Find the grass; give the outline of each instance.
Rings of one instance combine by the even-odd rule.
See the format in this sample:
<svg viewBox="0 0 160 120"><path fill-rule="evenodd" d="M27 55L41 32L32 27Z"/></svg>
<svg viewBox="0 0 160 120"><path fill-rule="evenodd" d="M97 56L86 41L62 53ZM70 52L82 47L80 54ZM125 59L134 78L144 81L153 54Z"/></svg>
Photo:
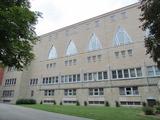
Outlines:
<svg viewBox="0 0 160 120"><path fill-rule="evenodd" d="M23 105L23 106L32 108L37 109L38 109L51 112L60 113L70 115L82 117L88 118L96 120L160 120L160 118L159 118L152 116L147 116L143 115L141 108L129 108L121 107L117 108L111 107L104 107L90 106L84 107L86 106L68 106L50 105L38 104L36 105Z"/></svg>

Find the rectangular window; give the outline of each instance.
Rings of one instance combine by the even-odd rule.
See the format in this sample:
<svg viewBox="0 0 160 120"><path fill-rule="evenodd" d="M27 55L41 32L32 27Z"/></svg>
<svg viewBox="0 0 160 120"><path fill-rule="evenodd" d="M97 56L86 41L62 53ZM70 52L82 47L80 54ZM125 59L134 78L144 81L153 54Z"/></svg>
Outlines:
<svg viewBox="0 0 160 120"><path fill-rule="evenodd" d="M54 90L50 89L48 90L44 90L44 96L54 96Z"/></svg>
<svg viewBox="0 0 160 120"><path fill-rule="evenodd" d="M120 87L119 90L119 94L121 95L125 95L125 91L124 87Z"/></svg>
<svg viewBox="0 0 160 120"><path fill-rule="evenodd" d="M132 87L133 93L133 95L139 95L138 87Z"/></svg>
<svg viewBox="0 0 160 120"><path fill-rule="evenodd" d="M102 101L88 101L89 104L104 104L106 102Z"/></svg>
<svg viewBox="0 0 160 120"><path fill-rule="evenodd" d="M99 88L99 95L104 95L104 91L103 88Z"/></svg>
<svg viewBox="0 0 160 120"><path fill-rule="evenodd" d="M76 89L65 89L64 91L64 95L67 96L75 96L76 94Z"/></svg>
<svg viewBox="0 0 160 120"><path fill-rule="evenodd" d="M102 72L98 72L98 80L102 80Z"/></svg>
<svg viewBox="0 0 160 120"><path fill-rule="evenodd" d="M154 71L153 66L148 66L147 69L147 75L150 76L154 76Z"/></svg>
<svg viewBox="0 0 160 120"><path fill-rule="evenodd" d="M32 89L31 91L31 97L35 96L34 95L34 91Z"/></svg>
<svg viewBox="0 0 160 120"><path fill-rule="evenodd" d="M16 83L16 79L17 78L13 79L13 85L17 84ZM36 80L38 80L37 78Z"/></svg>
<svg viewBox="0 0 160 120"><path fill-rule="evenodd" d="M87 81L87 73L84 73L84 81Z"/></svg>
<svg viewBox="0 0 160 120"><path fill-rule="evenodd" d="M43 84L45 84L45 78L43 78Z"/></svg>
<svg viewBox="0 0 160 120"><path fill-rule="evenodd" d="M125 55L125 51L123 51L125 50L121 51L122 58L123 57L127 56Z"/></svg>
<svg viewBox="0 0 160 120"><path fill-rule="evenodd" d="M72 82L72 75L69 75L69 82Z"/></svg>
<svg viewBox="0 0 160 120"><path fill-rule="evenodd" d="M51 84L51 77L49 77L49 84Z"/></svg>
<svg viewBox="0 0 160 120"><path fill-rule="evenodd" d="M94 62L96 62L96 56L92 56L93 63Z"/></svg>
<svg viewBox="0 0 160 120"><path fill-rule="evenodd" d="M65 83L68 83L68 75L65 75Z"/></svg>
<svg viewBox="0 0 160 120"><path fill-rule="evenodd" d="M112 70L112 78L115 79L117 78L117 73L115 69L113 72Z"/></svg>
<svg viewBox="0 0 160 120"><path fill-rule="evenodd" d="M138 87L134 86L135 87L120 87L119 90L119 94L122 95L127 95L125 96L134 95L132 96L136 95L139 95Z"/></svg>
<svg viewBox="0 0 160 120"><path fill-rule="evenodd" d="M98 61L101 61L102 57L102 55L97 55Z"/></svg>
<svg viewBox="0 0 160 120"><path fill-rule="evenodd" d="M103 88L90 88L89 91L89 95L92 96L99 96L104 95L104 91Z"/></svg>
<svg viewBox="0 0 160 120"><path fill-rule="evenodd" d="M65 61L65 66L68 66L68 61Z"/></svg>
<svg viewBox="0 0 160 120"><path fill-rule="evenodd" d="M73 89L73 96L77 95L76 94L76 89Z"/></svg>
<svg viewBox="0 0 160 120"><path fill-rule="evenodd" d="M30 81L30 85L32 85L32 78Z"/></svg>
<svg viewBox="0 0 160 120"><path fill-rule="evenodd" d="M160 74L160 69L159 69L155 66L154 65L155 71L155 73L158 77Z"/></svg>
<svg viewBox="0 0 160 120"><path fill-rule="evenodd" d="M141 105L141 102L137 101L121 101L120 104L123 105Z"/></svg>
<svg viewBox="0 0 160 120"><path fill-rule="evenodd" d="M93 94L93 89L89 89L89 95L92 96Z"/></svg>
<svg viewBox="0 0 160 120"><path fill-rule="evenodd" d="M93 80L95 80L96 82L97 78L97 73L95 71L93 74Z"/></svg>
<svg viewBox="0 0 160 120"><path fill-rule="evenodd" d="M51 77L52 81L52 83L55 83L55 77Z"/></svg>
<svg viewBox="0 0 160 120"><path fill-rule="evenodd" d="M107 71L104 71L103 74L103 78L104 80L109 78L108 77Z"/></svg>
<svg viewBox="0 0 160 120"><path fill-rule="evenodd" d="M73 82L76 82L76 74L74 74L73 77Z"/></svg>
<svg viewBox="0 0 160 120"><path fill-rule="evenodd" d="M13 97L14 95L14 90L4 90L2 96L5 97Z"/></svg>
<svg viewBox="0 0 160 120"><path fill-rule="evenodd" d="M76 59L73 59L73 65L76 65L77 61Z"/></svg>
<svg viewBox="0 0 160 120"><path fill-rule="evenodd" d="M123 78L122 70L118 70L118 78Z"/></svg>
<svg viewBox="0 0 160 120"><path fill-rule="evenodd" d="M65 89L64 91L64 95L67 96L68 94L68 89Z"/></svg>
<svg viewBox="0 0 160 120"><path fill-rule="evenodd" d="M129 78L129 74L128 69L124 69L124 78Z"/></svg>
<svg viewBox="0 0 160 120"><path fill-rule="evenodd" d="M77 82L81 81L80 78L80 74L77 74Z"/></svg>
<svg viewBox="0 0 160 120"><path fill-rule="evenodd" d="M133 67L131 70L130 68L130 77L136 77L135 70Z"/></svg>
<svg viewBox="0 0 160 120"><path fill-rule="evenodd" d="M125 88L126 90L126 95L132 95L132 91L130 87Z"/></svg>
<svg viewBox="0 0 160 120"><path fill-rule="evenodd" d="M88 78L90 79L87 79L91 81L92 79L92 73L88 73Z"/></svg>
<svg viewBox="0 0 160 120"><path fill-rule="evenodd" d="M94 89L94 94L95 96L99 95L99 93L98 89Z"/></svg>
<svg viewBox="0 0 160 120"><path fill-rule="evenodd" d="M51 83L54 84L55 82L55 77L51 77L51 81L52 79Z"/></svg>
<svg viewBox="0 0 160 120"><path fill-rule="evenodd" d="M128 51L128 55L131 56L132 56L132 49L129 49Z"/></svg>
<svg viewBox="0 0 160 120"><path fill-rule="evenodd" d="M52 63L50 63L50 68L52 68Z"/></svg>
<svg viewBox="0 0 160 120"><path fill-rule="evenodd" d="M119 52L115 52L115 57L118 58L119 58Z"/></svg>
<svg viewBox="0 0 160 120"><path fill-rule="evenodd" d="M89 57L91 56L87 57L88 64L89 63L91 62L91 57Z"/></svg>
<svg viewBox="0 0 160 120"><path fill-rule="evenodd" d="M58 83L58 76L56 76L56 81L54 82Z"/></svg>
<svg viewBox="0 0 160 120"><path fill-rule="evenodd" d="M142 72L141 68L136 68L137 77L142 77Z"/></svg>
<svg viewBox="0 0 160 120"><path fill-rule="evenodd" d="M11 78L13 79L6 79L5 82L5 86L11 85L15 85L16 83L16 78ZM33 85L33 81L34 80L30 79L29 84L32 85Z"/></svg>
<svg viewBox="0 0 160 120"><path fill-rule="evenodd" d="M46 79L46 84L48 84L48 76Z"/></svg>
<svg viewBox="0 0 160 120"><path fill-rule="evenodd" d="M61 83L65 82L64 81L64 76L61 76Z"/></svg>
<svg viewBox="0 0 160 120"><path fill-rule="evenodd" d="M47 96L47 90L44 91L44 96Z"/></svg>

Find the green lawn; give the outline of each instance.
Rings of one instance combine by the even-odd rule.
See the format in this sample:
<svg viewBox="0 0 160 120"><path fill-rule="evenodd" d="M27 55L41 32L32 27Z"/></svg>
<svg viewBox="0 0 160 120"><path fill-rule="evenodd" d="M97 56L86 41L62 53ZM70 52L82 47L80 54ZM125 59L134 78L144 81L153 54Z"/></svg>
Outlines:
<svg viewBox="0 0 160 120"><path fill-rule="evenodd" d="M24 105L22 106L33 108L42 110L52 112L65 114L70 115L76 116L89 118L97 120L160 120L160 118L152 116L144 116L142 111L141 108L128 108L122 107L118 108L110 107L100 107L86 106L88 107L80 106L67 106L51 105L47 105L41 104L43 105L38 104L36 105Z"/></svg>

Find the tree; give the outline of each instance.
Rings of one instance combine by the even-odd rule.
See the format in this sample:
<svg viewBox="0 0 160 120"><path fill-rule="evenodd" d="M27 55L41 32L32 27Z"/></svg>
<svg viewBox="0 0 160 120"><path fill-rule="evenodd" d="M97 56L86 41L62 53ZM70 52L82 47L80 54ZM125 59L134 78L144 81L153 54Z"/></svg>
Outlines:
<svg viewBox="0 0 160 120"><path fill-rule="evenodd" d="M36 42L37 41L37 37L35 32L35 28L34 26L36 25L38 17L42 16L41 15L40 12L32 11L30 9L30 4L29 0L0 0L0 63L5 66L13 67L13 66L17 68L18 69L22 70L23 67L28 65L34 58L34 55L32 51L33 46Z"/></svg>
<svg viewBox="0 0 160 120"><path fill-rule="evenodd" d="M146 36L145 37L145 41L146 53L151 55L149 56L154 59L152 60L157 63L158 68L160 68L160 0L141 0L141 3L140 8L142 12L140 20L142 21L142 30L146 31L149 30L149 34Z"/></svg>

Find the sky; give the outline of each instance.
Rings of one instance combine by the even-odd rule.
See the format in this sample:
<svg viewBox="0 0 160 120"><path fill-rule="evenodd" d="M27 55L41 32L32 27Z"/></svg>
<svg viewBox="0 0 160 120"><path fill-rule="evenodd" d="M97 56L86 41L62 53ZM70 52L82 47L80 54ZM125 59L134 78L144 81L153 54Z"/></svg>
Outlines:
<svg viewBox="0 0 160 120"><path fill-rule="evenodd" d="M59 29L63 27L68 26L81 21L100 15L111 11L128 5L138 2L138 0L30 0L31 4L31 10L41 12L43 18L39 18L38 21L37 25L35 26L37 35L41 35L55 30Z"/></svg>

